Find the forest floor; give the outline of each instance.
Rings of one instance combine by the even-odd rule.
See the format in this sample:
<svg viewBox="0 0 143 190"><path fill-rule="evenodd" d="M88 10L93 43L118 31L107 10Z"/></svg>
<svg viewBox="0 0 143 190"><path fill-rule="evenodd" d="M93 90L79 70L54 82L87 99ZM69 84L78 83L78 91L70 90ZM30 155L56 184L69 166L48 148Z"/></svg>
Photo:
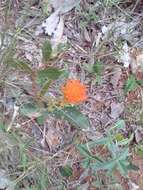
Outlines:
<svg viewBox="0 0 143 190"><path fill-rule="evenodd" d="M7 190L128 190L143 190L143 67L143 0L49 0L0 0L0 7L0 190ZM66 104L63 100L63 92L62 88L68 80L79 81L86 88L87 98L79 104L70 103ZM77 87L77 97L79 92Z"/></svg>

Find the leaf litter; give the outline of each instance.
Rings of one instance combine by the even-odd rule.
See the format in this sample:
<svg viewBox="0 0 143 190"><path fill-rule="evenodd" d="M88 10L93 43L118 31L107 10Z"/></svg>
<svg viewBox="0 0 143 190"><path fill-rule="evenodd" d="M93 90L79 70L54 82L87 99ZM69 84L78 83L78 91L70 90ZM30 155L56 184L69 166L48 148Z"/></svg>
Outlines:
<svg viewBox="0 0 143 190"><path fill-rule="evenodd" d="M47 34L51 40L52 48L54 49L63 41L63 37L65 37L65 43L70 42L71 46L61 58L56 62L54 64L61 68L65 68L65 64L67 64L71 76L77 77L84 81L88 88L89 99L85 104L81 105L82 112L86 114L90 118L90 122L92 127L90 130L82 132L80 138L76 138L75 141L81 142L83 141L94 140L102 137L106 128L114 123L118 119L126 117L124 101L125 101L125 97L120 97L120 95L114 92L118 87L119 83L124 83L123 76L129 74L131 65L131 72L136 73L142 66L142 52L140 47L134 47L138 40L139 31L135 29L140 21L137 18L137 22L126 22L123 18L123 20L113 22L109 19L106 23L106 11L103 13L105 14L101 21L99 19L99 24L94 21L89 21L85 27L81 29L82 16L77 17L75 8L79 1L50 0L50 3L54 10L51 14L41 25L36 38L40 41L42 37L38 34ZM62 161L66 158L70 163L79 161L79 156L72 146L68 141L68 145L65 149L65 154L60 152L61 148L57 148L57 146L61 145L60 137L62 136L62 141L65 141L65 137L68 133L70 136L72 129L75 133L76 130L71 128L66 122L61 123L58 128L56 123L49 124L49 120L45 122L49 125L46 129L46 142L50 148L50 150L45 149L45 147L41 147L49 153L57 151L57 156L58 160L52 160L56 162L50 167L63 163ZM104 63L105 69L101 75L101 85L97 85L95 81L97 76L92 75L85 69L84 64L94 63L98 58L98 53L108 53L113 51L117 41L117 40L121 38L123 43L120 50L118 51L119 55L114 57L110 56L106 56L101 60ZM36 57L40 48L32 44L29 40L18 52L23 55L23 51L26 59L33 62L33 68L38 66L34 64L41 62L41 57ZM86 5L90 6L95 3L97 7L99 7L98 2L86 1ZM135 136L139 143L141 140L141 136L136 130ZM94 57L94 44L101 52L96 53L97 57ZM90 181L83 183L81 187L89 188ZM88 6L85 7L85 2L81 0L80 6L88 10ZM138 186L138 182L131 182L133 187ZM107 39L106 43L101 44L104 40L106 35ZM30 125L26 124L24 128L30 128ZM112 35L109 39L107 33L110 34L111 31ZM63 134L58 131L63 129ZM80 39L83 39L82 35L84 35L84 41ZM94 38L96 42L92 42ZM36 60L32 60L34 56ZM110 67L107 66L110 62ZM132 97L132 102L135 100ZM98 47L101 45L102 49ZM55 92L51 94L54 96ZM87 173L84 178L89 174Z"/></svg>
<svg viewBox="0 0 143 190"><path fill-rule="evenodd" d="M35 34L38 35L43 32L51 37L51 43L53 51L56 53L57 48L60 43L65 44L66 44L67 40L66 36L63 36L64 28L64 16L63 14L69 11L75 7L81 1L69 0L68 1L64 0L58 1L52 0L50 2L52 6L55 10L45 21L44 20L41 26L37 28L37 30Z"/></svg>

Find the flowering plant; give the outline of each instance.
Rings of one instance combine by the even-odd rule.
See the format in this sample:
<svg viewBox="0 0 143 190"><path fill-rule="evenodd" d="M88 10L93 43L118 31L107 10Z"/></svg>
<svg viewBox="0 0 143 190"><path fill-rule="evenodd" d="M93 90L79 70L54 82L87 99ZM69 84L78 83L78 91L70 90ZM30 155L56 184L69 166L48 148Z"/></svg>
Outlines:
<svg viewBox="0 0 143 190"><path fill-rule="evenodd" d="M86 87L82 84L81 84L79 80L68 80L66 84L64 84L66 85L62 87L62 91L64 96L65 103L66 102L70 104L78 104L86 100L87 98L86 91Z"/></svg>
<svg viewBox="0 0 143 190"><path fill-rule="evenodd" d="M52 89L53 82L61 78L65 71L57 68L45 65L41 68L35 69L31 68L28 63L22 60L16 60L14 59L11 65L27 74L27 75L31 81L31 87L30 92L25 92L31 96L28 96L28 101L23 103L20 110L22 114L26 116L31 118L31 117L36 119L43 118L43 123L50 113L51 114L53 115L57 118L61 118L69 121L72 125L73 126L80 128L86 128L90 127L90 125L87 117L79 111L77 105L87 100L87 90L85 85L80 82L80 80L76 79L66 79L66 80L65 84L60 87L59 88L62 93L62 101L60 96L56 97L51 97L50 93L48 93L49 88ZM45 48L49 48L49 43L46 47L44 43L43 50L43 56L44 64L46 64L47 59L49 62L51 52L46 50L46 51L45 50ZM47 57L47 53L45 56L45 52L47 52L48 52L48 60Z"/></svg>

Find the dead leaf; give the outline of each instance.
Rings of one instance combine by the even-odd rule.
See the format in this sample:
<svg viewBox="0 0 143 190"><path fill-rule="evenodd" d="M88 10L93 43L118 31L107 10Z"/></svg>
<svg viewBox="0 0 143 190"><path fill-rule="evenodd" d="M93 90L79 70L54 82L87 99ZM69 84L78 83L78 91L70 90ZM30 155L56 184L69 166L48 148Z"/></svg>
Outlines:
<svg viewBox="0 0 143 190"><path fill-rule="evenodd" d="M137 65L141 66L142 69L143 67L143 51L141 51L137 56L136 61L137 59Z"/></svg>
<svg viewBox="0 0 143 190"><path fill-rule="evenodd" d="M58 24L56 28L56 30L54 30L53 35L51 39L52 48L54 49L55 48L59 45L57 44L60 44L62 40L64 28L64 21L62 16L58 19L60 19Z"/></svg>
<svg viewBox="0 0 143 190"><path fill-rule="evenodd" d="M128 186L129 184L129 189L132 190L139 190L140 187L130 180L129 179Z"/></svg>
<svg viewBox="0 0 143 190"><path fill-rule="evenodd" d="M140 155L138 155L134 153L132 153L132 163L138 167L140 169L136 171L129 171L129 175L128 173L129 178L133 183L139 187L138 190L142 190L143 188L143 171L142 173L143 169L143 157ZM133 188L130 190L134 190Z"/></svg>
<svg viewBox="0 0 143 190"><path fill-rule="evenodd" d="M76 180L78 180L82 174L83 172L83 170L79 163L77 163L79 162L75 163L72 165L73 173L73 174L71 178L73 181ZM76 153L73 149L72 152L73 150L73 154L76 154L77 152Z"/></svg>
<svg viewBox="0 0 143 190"><path fill-rule="evenodd" d="M111 76L111 80L110 80L112 84L114 89L118 86L118 83L121 77L122 71L123 70L119 67L115 67L113 71L113 75Z"/></svg>
<svg viewBox="0 0 143 190"><path fill-rule="evenodd" d="M61 134L57 131L52 128L49 128L47 132L46 133L46 138L45 139L50 149L50 150L54 150L58 148L62 143L62 141L63 139Z"/></svg>
<svg viewBox="0 0 143 190"><path fill-rule="evenodd" d="M57 10L42 23L42 26L41 26L44 31L44 33L49 35L51 38L51 42L53 53L52 55L53 57L57 55L57 53L58 45L62 43L62 44L66 44L67 40L66 36L63 36L64 28L64 20L62 15L59 15L59 9ZM37 34L40 34L40 29L38 29L37 32Z"/></svg>
<svg viewBox="0 0 143 190"><path fill-rule="evenodd" d="M101 29L104 36L103 37L103 38L109 34L110 32L110 36L115 43L117 39L121 38L125 40L126 41L131 42L129 43L134 44L136 43L138 39L138 35L139 33L136 29L136 28L140 23L140 21L137 17L136 20L132 21L128 21L128 22L124 19L126 18L122 18L118 19L112 22L108 25L106 26L104 25Z"/></svg>
<svg viewBox="0 0 143 190"><path fill-rule="evenodd" d="M137 130L135 132L135 139L138 144L142 142L143 140L143 131Z"/></svg>
<svg viewBox="0 0 143 190"><path fill-rule="evenodd" d="M127 42L125 42L123 46L121 51L119 53L119 57L118 57L119 59L118 60L123 63L124 67L127 68L130 66L131 66L131 69L133 73L134 73L138 72L136 71L143 68L143 51L141 49L137 48L133 48L128 46Z"/></svg>
<svg viewBox="0 0 143 190"><path fill-rule="evenodd" d="M100 43L102 37L102 33L100 32L99 32L96 38L95 47L98 47Z"/></svg>
<svg viewBox="0 0 143 190"><path fill-rule="evenodd" d="M102 34L103 32L104 36L108 31L110 27L108 25L108 27L104 25L101 27Z"/></svg>
<svg viewBox="0 0 143 190"><path fill-rule="evenodd" d="M135 140L137 144L138 142L138 144L142 142L143 140L143 128L141 126L137 125L131 125L132 129L134 132Z"/></svg>
<svg viewBox="0 0 143 190"><path fill-rule="evenodd" d="M127 43L126 41L123 46L121 51L119 53L119 61L122 62L125 68L128 68L131 63L131 61L130 48Z"/></svg>
<svg viewBox="0 0 143 190"><path fill-rule="evenodd" d="M60 10L60 13L65 13L69 11L75 7L80 1L81 0L50 0L50 3L55 10Z"/></svg>
<svg viewBox="0 0 143 190"><path fill-rule="evenodd" d="M131 63L129 64L131 64L131 68L133 73L136 73L136 71L143 68L143 51L137 48L132 48L130 52L131 59Z"/></svg>
<svg viewBox="0 0 143 190"><path fill-rule="evenodd" d="M111 115L110 116L114 119L115 119L119 118L123 111L124 111L124 107L123 103L118 103L115 102L111 103Z"/></svg>
<svg viewBox="0 0 143 190"><path fill-rule="evenodd" d="M55 31L57 27L58 23L59 25L60 18L59 14L59 10L56 11L49 16L42 24L42 27L46 35L47 33L49 36L53 36L52 35Z"/></svg>
<svg viewBox="0 0 143 190"><path fill-rule="evenodd" d="M87 42L91 42L91 39L88 32L86 28L85 27L83 31L84 33L84 38Z"/></svg>

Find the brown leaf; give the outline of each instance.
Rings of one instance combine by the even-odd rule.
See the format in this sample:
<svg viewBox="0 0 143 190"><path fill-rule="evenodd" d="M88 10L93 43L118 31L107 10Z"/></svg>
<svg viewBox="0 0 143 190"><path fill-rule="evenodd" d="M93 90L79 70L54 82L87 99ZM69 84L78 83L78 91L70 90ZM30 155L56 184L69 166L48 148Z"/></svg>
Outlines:
<svg viewBox="0 0 143 190"><path fill-rule="evenodd" d="M45 139L50 149L50 150L54 150L60 146L62 142L62 135L52 128L49 128L46 134L46 139Z"/></svg>
<svg viewBox="0 0 143 190"><path fill-rule="evenodd" d="M143 68L143 51L139 49L135 48L133 48L130 53L131 59L131 68L133 73L136 73L137 70L141 68Z"/></svg>
<svg viewBox="0 0 143 190"><path fill-rule="evenodd" d="M118 103L114 102L112 103L111 104L111 116L114 120L115 119L119 118L122 113L124 110L124 104L122 103Z"/></svg>
<svg viewBox="0 0 143 190"><path fill-rule="evenodd" d="M113 75L111 77L111 82L113 86L114 90L118 85L118 83L121 77L122 71L123 70L119 67L115 67L113 71Z"/></svg>
<svg viewBox="0 0 143 190"><path fill-rule="evenodd" d="M129 179L133 182L138 186L139 186L139 189L137 190L143 190L143 171L142 173L143 169L143 157L139 155L136 155L133 151L132 154L132 163L138 167L140 169L137 171L130 171L129 174Z"/></svg>
<svg viewBox="0 0 143 190"><path fill-rule="evenodd" d="M143 131L137 130L135 132L135 139L138 144L142 142L143 140Z"/></svg>

